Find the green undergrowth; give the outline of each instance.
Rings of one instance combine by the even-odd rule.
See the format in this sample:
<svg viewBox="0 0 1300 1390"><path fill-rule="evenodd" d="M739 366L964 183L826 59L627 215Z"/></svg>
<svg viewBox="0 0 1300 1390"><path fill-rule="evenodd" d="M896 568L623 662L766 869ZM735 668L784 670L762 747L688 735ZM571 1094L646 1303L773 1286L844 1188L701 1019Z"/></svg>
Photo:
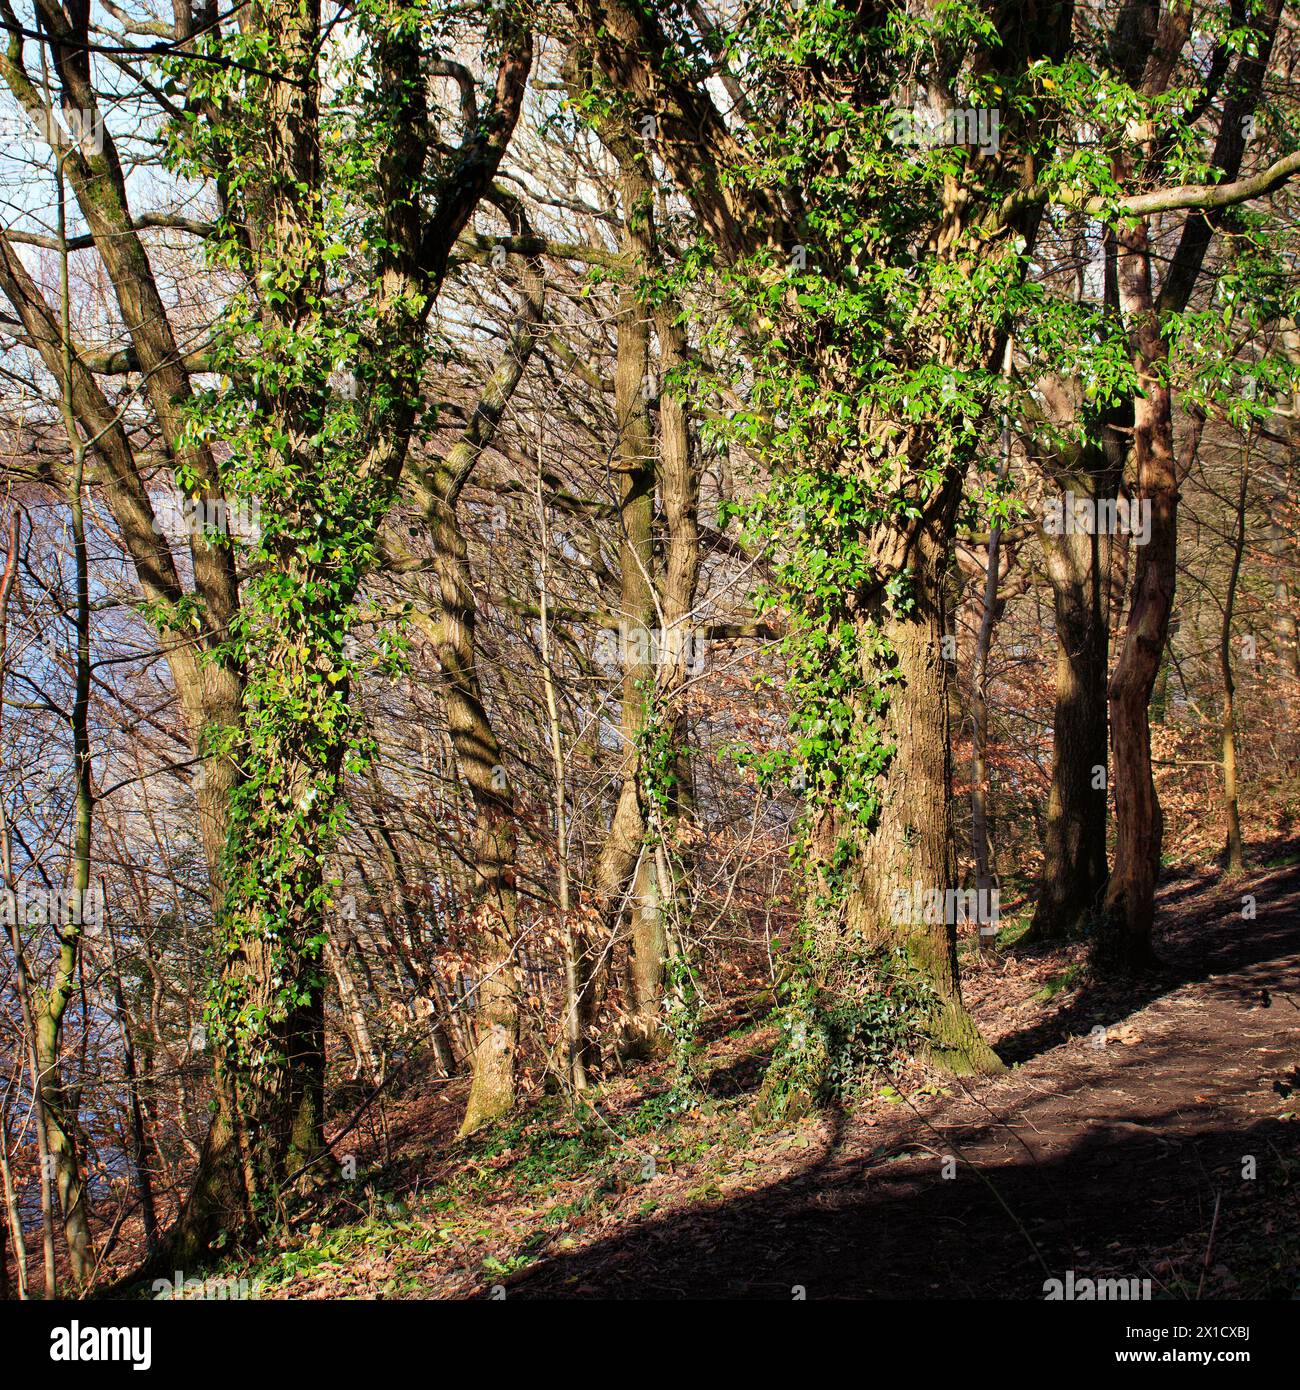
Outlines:
<svg viewBox="0 0 1300 1390"><path fill-rule="evenodd" d="M427 1187L387 1190L377 1178L350 1200L364 1208L362 1215L313 1225L304 1233L284 1238L281 1248L231 1272L259 1283L263 1298L291 1289L300 1294L303 1279L338 1297L356 1291L395 1297L425 1295L451 1251L473 1250L472 1273L488 1284L526 1268L553 1246L566 1247L565 1229L617 1206L630 1216L650 1215L659 1204L652 1187L658 1174L701 1162L714 1149L720 1169L730 1161L731 1140L720 1145L716 1117L731 1107L694 1092L647 1083L641 1095L615 1109L599 1095L575 1109L559 1097L546 1097L450 1150L435 1181Z"/></svg>
<svg viewBox="0 0 1300 1390"><path fill-rule="evenodd" d="M1080 987L1087 977L1087 968L1084 962L1078 962L1068 966L1050 978L1043 987L1034 994L1035 1000L1046 1002Z"/></svg>
<svg viewBox="0 0 1300 1390"><path fill-rule="evenodd" d="M906 1056L916 1054L932 1040L930 1032L938 1012L936 997L924 974L900 948L845 948L823 954L819 971L811 969L795 975L780 1018L781 1034L774 1060L765 1078L758 1113L769 1122L795 1121L831 1103L852 1104L864 1098Z"/></svg>
<svg viewBox="0 0 1300 1390"><path fill-rule="evenodd" d="M813 1141L802 1131L816 1119L758 1105L758 1088L720 1099L709 1094L711 1075L742 1069L762 1078L773 1044L772 1019L746 1021L694 1062L696 1075L675 1083L668 1065L644 1076L636 1092L617 1082L574 1108L564 1097L547 1095L443 1152L400 1160L387 1170L363 1170L354 1183L339 1181L325 1201L286 1232L270 1237L252 1260L230 1256L197 1273L202 1277L245 1282L248 1297L433 1297L493 1286L575 1244L582 1229L602 1220L636 1221L670 1205L716 1202L729 1175L761 1172L748 1153L755 1140L769 1132L800 1147ZM883 1071L867 1067L852 1087L858 1100L900 1101ZM870 1034L877 1047L882 1019L854 1014L831 1020L860 1051ZM152 1297L143 1286L135 1296Z"/></svg>

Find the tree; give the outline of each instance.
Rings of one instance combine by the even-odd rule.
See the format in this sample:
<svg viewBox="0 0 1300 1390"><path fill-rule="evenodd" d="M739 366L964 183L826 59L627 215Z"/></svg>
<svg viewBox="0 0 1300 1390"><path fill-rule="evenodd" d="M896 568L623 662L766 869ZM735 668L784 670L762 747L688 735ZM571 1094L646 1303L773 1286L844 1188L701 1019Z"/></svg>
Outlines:
<svg viewBox="0 0 1300 1390"><path fill-rule="evenodd" d="M357 126L333 148L321 103L323 30L318 6L273 0L221 41L233 64L203 79L204 107L193 111L179 143L187 168L223 181L227 203L214 244L243 275L221 335L231 387L210 400L199 429L230 448L223 475L230 493L259 499L263 520L232 644L247 677L238 724L225 750L242 772L232 800L218 941L220 975L209 1011L214 1035L218 1106L201 1173L178 1227L179 1249L201 1248L231 1219L254 1232L278 1214L289 1182L318 1162L322 1151L323 1026L321 960L330 890L324 868L341 826L343 775L367 757L347 696L357 668L346 647L360 586L374 560L381 526L395 495L421 409L425 323L444 279L451 250L491 181L517 118L531 58L531 36L506 16L492 37L500 51L491 103L468 127L462 144L432 166L426 88L438 36L421 28L422 11L382 2L359 13L364 72L344 92L357 103ZM355 214L371 251L352 286L331 285L331 266L345 255L345 220ZM336 395L330 377L343 369L356 381L356 393ZM251 68L263 49L276 55L274 73ZM436 189L429 207L416 195L428 172Z"/></svg>

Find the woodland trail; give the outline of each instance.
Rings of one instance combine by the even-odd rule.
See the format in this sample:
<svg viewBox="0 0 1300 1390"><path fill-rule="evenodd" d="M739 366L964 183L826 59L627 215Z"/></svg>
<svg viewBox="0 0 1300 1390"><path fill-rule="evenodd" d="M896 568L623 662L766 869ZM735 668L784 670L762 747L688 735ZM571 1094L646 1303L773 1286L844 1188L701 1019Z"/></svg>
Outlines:
<svg viewBox="0 0 1300 1390"><path fill-rule="evenodd" d="M1300 1108L1300 870L1292 866L1221 883L1213 874L1165 883L1159 901L1159 971L1130 988L1085 989L1048 1018L1008 1032L995 969L972 989L977 1014L1013 1068L997 1080L953 1084L932 1100L835 1114L792 1134L783 1158L726 1175L715 1198L637 1218L503 1281L509 1297L722 1298L824 1298L1042 1297L1047 1278L1151 1278L1155 1296L1291 1297L1300 1271L1300 1121L1290 1117ZM1256 897L1256 919L1241 918L1243 893Z"/></svg>

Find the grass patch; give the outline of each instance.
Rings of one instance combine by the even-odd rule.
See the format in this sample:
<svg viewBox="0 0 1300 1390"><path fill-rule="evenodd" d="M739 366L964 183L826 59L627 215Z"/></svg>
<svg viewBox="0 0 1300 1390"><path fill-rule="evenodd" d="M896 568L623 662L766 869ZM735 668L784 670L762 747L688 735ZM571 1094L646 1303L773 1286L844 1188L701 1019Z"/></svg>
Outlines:
<svg viewBox="0 0 1300 1390"><path fill-rule="evenodd" d="M1036 1000L1047 1002L1082 985L1086 972L1086 966L1080 962L1069 965L1054 976L1033 996Z"/></svg>

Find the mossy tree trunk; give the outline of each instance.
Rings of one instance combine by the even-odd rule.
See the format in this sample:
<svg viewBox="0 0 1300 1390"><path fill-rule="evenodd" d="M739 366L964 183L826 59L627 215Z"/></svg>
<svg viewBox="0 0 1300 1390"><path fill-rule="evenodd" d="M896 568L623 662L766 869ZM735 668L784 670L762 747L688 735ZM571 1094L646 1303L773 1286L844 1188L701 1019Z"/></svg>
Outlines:
<svg viewBox="0 0 1300 1390"><path fill-rule="evenodd" d="M856 852L843 913L848 934L870 947L900 948L933 993L933 1007L925 1023L932 1060L960 1074L997 1072L1002 1065L963 1005L959 983L956 922L943 912L937 921L923 920L927 914L912 914L904 921L898 909L900 891L936 892L945 905L958 880L953 828L947 662L943 659L946 624L943 581L948 559L948 536L941 517L920 532L913 547L909 612L885 616L881 630L894 656L886 668L864 654L863 678L872 688L884 681L890 689L882 736L894 750L880 784L881 808L869 830L854 832Z"/></svg>

